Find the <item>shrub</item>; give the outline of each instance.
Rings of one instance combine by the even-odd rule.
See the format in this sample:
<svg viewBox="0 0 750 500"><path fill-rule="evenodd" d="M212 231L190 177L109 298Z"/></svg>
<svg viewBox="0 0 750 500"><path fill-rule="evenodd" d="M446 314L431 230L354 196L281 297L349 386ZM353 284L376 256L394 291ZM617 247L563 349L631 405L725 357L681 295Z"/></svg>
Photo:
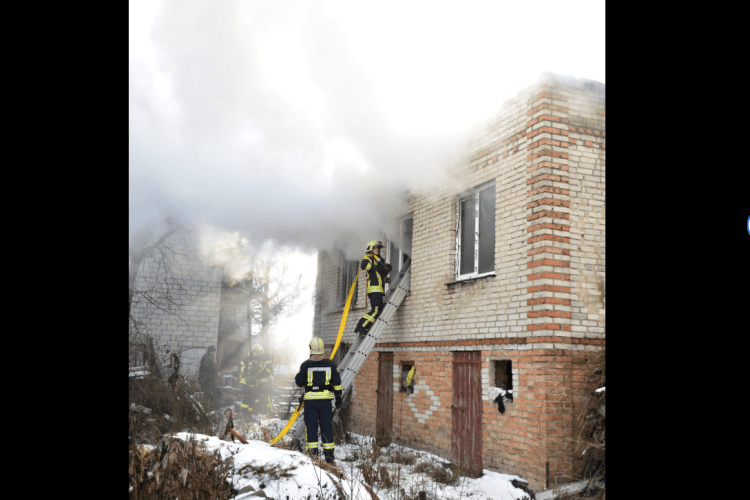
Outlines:
<svg viewBox="0 0 750 500"><path fill-rule="evenodd" d="M162 441L160 446L144 452L133 447L131 442L129 467L130 477L130 488L129 499L134 500L156 500L166 498L179 498L183 500L197 500L207 498L227 500L233 497L236 493L227 480L230 474L231 464L221 460L218 451L212 454L199 447L195 441L188 442L175 438L167 438Z"/></svg>

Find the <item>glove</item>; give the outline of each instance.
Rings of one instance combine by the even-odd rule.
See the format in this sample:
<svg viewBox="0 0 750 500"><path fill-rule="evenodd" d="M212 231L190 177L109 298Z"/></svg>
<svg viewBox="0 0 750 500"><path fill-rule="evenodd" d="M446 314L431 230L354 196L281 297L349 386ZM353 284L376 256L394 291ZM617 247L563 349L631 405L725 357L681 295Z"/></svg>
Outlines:
<svg viewBox="0 0 750 500"><path fill-rule="evenodd" d="M335 405L336 409L339 409L341 407L342 403L342 399L341 395L337 394L335 394Z"/></svg>

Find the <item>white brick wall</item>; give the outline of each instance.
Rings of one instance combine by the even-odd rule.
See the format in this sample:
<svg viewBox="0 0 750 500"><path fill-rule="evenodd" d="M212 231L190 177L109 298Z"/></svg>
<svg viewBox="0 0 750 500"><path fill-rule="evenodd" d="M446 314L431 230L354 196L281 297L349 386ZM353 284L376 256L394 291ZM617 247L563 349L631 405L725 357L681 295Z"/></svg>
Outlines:
<svg viewBox="0 0 750 500"><path fill-rule="evenodd" d="M218 268L202 264L196 260L177 253L168 255L169 270L165 269L160 252L153 253L142 261L134 289L142 291L150 291L152 296L157 297L168 291L176 304L165 312L147 301L143 295L135 294L131 311L134 318L142 324L142 331L154 336L154 343L163 363L168 363L167 350L181 353L181 372L188 376L197 374L198 365L206 347L217 343L221 286L221 273ZM189 251L189 240L185 232L174 234L165 244L180 253Z"/></svg>
<svg viewBox="0 0 750 500"><path fill-rule="evenodd" d="M605 137L579 132L581 127L605 131L604 117L596 112L605 108L603 93L584 94L584 88L591 84L552 77L537 83L506 102L501 112L468 146L467 159L462 169L453 172L456 181L441 192L412 196L408 209L413 212L412 289L381 338L381 342L413 342L538 336L549 336L549 332L528 331L529 298L527 274L561 271L543 266L527 269L525 265L533 259L525 254L530 250L548 245L542 241L528 244L529 188L527 181L545 171L540 169L528 173L526 145L544 138L563 141L573 138L577 142L566 147L544 148L568 153L568 160L553 160L568 165L569 182L541 181L535 187L549 186L569 190L570 206L549 208L558 213L569 214L569 231L543 229L533 233L569 237L571 242L560 247L569 248L570 293L555 292L554 296L570 299L571 305L557 308L572 314L560 323L570 325L569 331L554 331L561 338L603 338L604 310L597 301L597 283L604 278L605 251L604 200L604 149L584 145L584 140L601 145ZM444 285L454 280L455 260L456 195L463 191L494 179L496 192L495 276L453 285ZM329 306L335 297L338 280L338 268L325 252L319 252L319 285ZM315 330L329 345L334 342L341 318L341 311L324 307L322 312L316 309ZM528 121L543 114L568 119L570 123L552 122L553 128L568 131L569 136L544 132L526 140L525 133L550 124L544 121L527 128ZM353 328L364 312L364 289L362 285L357 305L349 314L343 340L350 343L354 340ZM552 286L560 282L553 279L537 279L533 284ZM529 110L545 103L561 109L544 108L528 115ZM561 97L536 99L544 91ZM534 299L552 294L541 291L533 293ZM549 220L544 217L532 223Z"/></svg>

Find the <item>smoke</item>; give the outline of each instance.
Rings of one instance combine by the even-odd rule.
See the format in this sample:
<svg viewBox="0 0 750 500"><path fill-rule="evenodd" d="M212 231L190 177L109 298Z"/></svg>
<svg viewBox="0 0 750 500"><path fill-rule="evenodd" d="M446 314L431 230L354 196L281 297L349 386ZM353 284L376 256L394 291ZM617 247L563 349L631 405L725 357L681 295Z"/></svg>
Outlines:
<svg viewBox="0 0 750 500"><path fill-rule="evenodd" d="M236 279L251 269L262 253L315 255L318 250L343 249L348 259L360 258L365 243L384 234L395 237L396 220L408 213L407 194L429 193L464 182L450 173L465 160L467 140L478 127L500 111L503 102L534 81L544 71L585 74L591 61L597 61L596 74L586 76L603 82L603 2L567 6L555 1L529 7L498 2L472 3L457 9L431 3L275 2L176 0L130 1L129 118L129 240L148 240L149 229L168 216L199 234L201 254L207 261L222 266ZM588 48L561 54L551 49L562 36L569 46ZM559 31L532 28L555 25Z"/></svg>
<svg viewBox="0 0 750 500"><path fill-rule="evenodd" d="M130 136L130 232L170 212L178 219L239 232L258 244L268 239L302 248L327 249L355 242L348 254L360 254L363 244L391 228L395 219L406 214L405 195L445 183L447 165L460 159L466 140L461 134L396 134L373 85L350 49L338 24L313 4L299 3L284 7L255 4L182 2L166 1L155 20L150 37L155 52L150 69L131 63ZM289 17L281 28L273 22Z"/></svg>

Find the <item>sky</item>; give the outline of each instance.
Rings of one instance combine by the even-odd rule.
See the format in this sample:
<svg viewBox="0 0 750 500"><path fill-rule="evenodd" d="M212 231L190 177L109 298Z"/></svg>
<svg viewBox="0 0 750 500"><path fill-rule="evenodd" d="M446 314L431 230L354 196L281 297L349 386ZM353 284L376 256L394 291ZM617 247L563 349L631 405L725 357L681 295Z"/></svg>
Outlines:
<svg viewBox="0 0 750 500"><path fill-rule="evenodd" d="M269 240L312 275L313 290L316 251L342 247L349 258L359 258L367 242L394 229L394 221L405 214L404 193L424 190L445 181L448 167L462 160L469 137L502 110L502 104L548 72L605 82L604 1L466 2L416 1L403 2L269 1L129 0L129 238L169 215L207 235L207 246L233 235L259 247Z"/></svg>

